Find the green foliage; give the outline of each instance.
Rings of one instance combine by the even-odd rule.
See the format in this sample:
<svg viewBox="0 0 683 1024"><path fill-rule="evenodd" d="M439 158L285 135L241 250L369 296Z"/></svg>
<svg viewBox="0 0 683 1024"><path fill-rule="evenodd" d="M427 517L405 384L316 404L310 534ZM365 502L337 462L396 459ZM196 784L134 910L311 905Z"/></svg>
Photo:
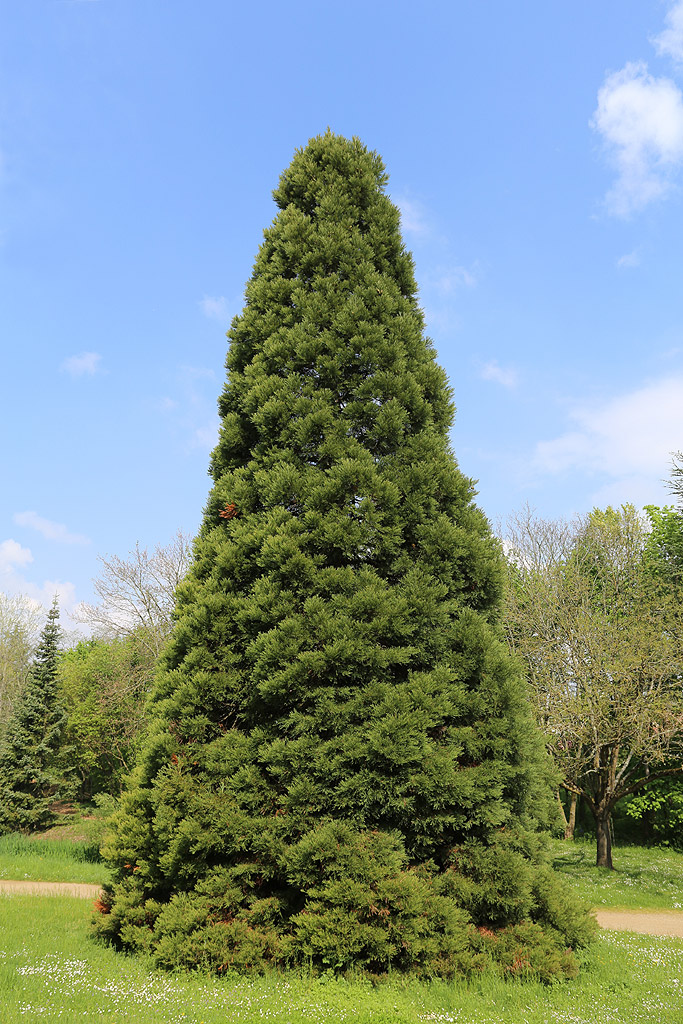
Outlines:
<svg viewBox="0 0 683 1024"><path fill-rule="evenodd" d="M16 703L0 747L0 832L31 831L47 827L53 816L50 807L55 798L60 777L55 770L55 759L66 720L66 715L58 700L56 676L61 631L58 623L59 615L56 597L41 635L34 663L22 695Z"/></svg>
<svg viewBox="0 0 683 1024"><path fill-rule="evenodd" d="M449 976L487 958L458 894L442 891L443 878L458 873L451 852L464 844L490 850L503 828L518 844L511 865L522 868L524 885L511 885L504 912L477 894L495 887L500 862L492 856L467 877L482 920L503 928L535 913L531 896L543 857L529 837L547 812L548 764L528 708L527 692L500 639L501 560L498 547L449 448L450 392L423 330L411 260L399 235L399 213L386 196L383 163L360 144L326 133L297 153L274 195L281 212L266 233L246 292L246 306L231 327L227 383L220 400L221 434L210 465L214 479L190 572L179 588L175 630L162 656L152 701L153 724L105 850L116 876L97 929L126 948L150 951L165 965L261 969L269 963ZM567 948L557 930L542 922L524 936L545 936L534 948Z"/></svg>
<svg viewBox="0 0 683 1024"><path fill-rule="evenodd" d="M651 529L646 541L646 553L652 573L665 584L672 583L679 589L683 583L683 513L668 506L660 507L649 505L644 508L650 522Z"/></svg>
<svg viewBox="0 0 683 1024"><path fill-rule="evenodd" d="M628 798L625 802L625 815L633 821L640 823L643 830L647 833L645 838L662 845L669 845L677 849L683 849L683 785L679 779L663 779L652 784L648 789Z"/></svg>
<svg viewBox="0 0 683 1024"><path fill-rule="evenodd" d="M523 657L534 692L537 715L567 790L581 795L595 822L598 864L611 868L609 819L619 802L660 778L680 771L683 712L680 679L683 656L683 606L676 578L676 550L683 550L681 520L671 509L648 508L652 530L631 504L617 509L595 510L573 524L537 520L528 512L516 520L508 578L506 627L511 648Z"/></svg>
<svg viewBox="0 0 683 1024"><path fill-rule="evenodd" d="M147 723L145 703L153 672L154 661L145 646L133 636L125 639L82 641L60 656L57 675L60 699L68 714L68 722L63 739L64 746L68 748L67 761L77 783L78 799L89 799L99 793L119 794L125 774L131 769L137 743Z"/></svg>

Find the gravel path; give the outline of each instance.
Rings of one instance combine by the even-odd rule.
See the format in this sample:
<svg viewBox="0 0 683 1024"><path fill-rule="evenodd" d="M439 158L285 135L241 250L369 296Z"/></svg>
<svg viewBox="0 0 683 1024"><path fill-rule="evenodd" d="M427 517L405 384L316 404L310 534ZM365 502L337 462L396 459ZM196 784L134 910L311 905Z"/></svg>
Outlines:
<svg viewBox="0 0 683 1024"><path fill-rule="evenodd" d="M52 882L21 880L16 881L0 879L0 892L21 894L69 896L92 899L96 899L101 891L101 886L95 884L60 882Z"/></svg>
<svg viewBox="0 0 683 1024"><path fill-rule="evenodd" d="M683 937L683 911L597 910L595 916L600 927L609 930L622 930L654 935ZM62 895L90 899L96 899L102 890L97 884L0 879L0 892L36 895Z"/></svg>
<svg viewBox="0 0 683 1024"><path fill-rule="evenodd" d="M600 927L611 930L623 930L651 935L683 937L683 911L598 910L595 915Z"/></svg>

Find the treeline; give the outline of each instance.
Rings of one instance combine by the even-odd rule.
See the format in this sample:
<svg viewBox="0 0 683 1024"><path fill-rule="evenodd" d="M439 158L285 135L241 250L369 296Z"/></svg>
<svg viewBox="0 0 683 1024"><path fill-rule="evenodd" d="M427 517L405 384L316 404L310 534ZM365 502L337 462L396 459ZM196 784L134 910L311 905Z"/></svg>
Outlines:
<svg viewBox="0 0 683 1024"><path fill-rule="evenodd" d="M95 583L98 604L80 606L76 615L93 634L87 639L66 638L59 624L59 611L56 599L39 634L40 609L30 600L0 594L0 828L30 830L48 826L53 817L50 808L58 800L92 801L102 794L118 796L135 759L137 747L147 725L146 700L152 684L156 660L171 629L174 592L189 565L190 539L179 532L169 544L150 552L137 546L128 558L100 558L101 572Z"/></svg>
<svg viewBox="0 0 683 1024"><path fill-rule="evenodd" d="M596 831L599 862L609 867L615 816L623 834L647 841L683 844L683 787L681 759L683 732L683 516L681 508L648 506L643 514L627 505L593 512L572 521L541 519L528 508L508 521L503 542L507 580L504 625L509 647L521 662L530 685L536 717L557 770L557 805L566 838L572 838L577 825ZM23 751L23 772L40 779L29 785L35 807L24 819L32 827L49 821L48 804L56 798L92 801L100 794L119 795L148 724L146 699L152 685L156 661L173 624L174 594L190 563L191 540L179 532L170 544L150 552L137 546L126 558L101 558L101 574L94 583L99 603L80 607L79 617L94 635L55 649L54 687L57 727L50 741L32 743L43 755ZM24 714L29 681L40 667L37 607L27 600L0 594L0 746L18 763L17 742L31 746L15 715ZM671 486L683 505L681 462L675 458ZM33 722L39 735L46 732L47 713ZM4 821L23 827L19 818L5 814ZM55 626L55 609L48 616L48 634ZM11 803L11 792L5 785L4 804Z"/></svg>
<svg viewBox="0 0 683 1024"><path fill-rule="evenodd" d="M538 518L528 508L508 521L503 542L507 580L504 625L510 650L520 659L531 688L536 717L557 770L557 805L567 839L573 837L576 825L596 831L599 862L610 866L615 816L622 833L645 841L683 844L683 781L680 774L683 733L683 516L681 508L648 506L643 515L627 504L618 509L596 510L571 522ZM92 801L100 794L119 795L148 723L146 703L159 653L172 628L175 589L189 567L191 540L179 532L170 544L150 552L137 546L126 558L101 558L101 572L94 584L99 603L80 607L79 617L94 635L55 649L54 684L58 739L42 744L42 760L23 751L23 772L41 779L28 786L36 807L24 818L33 827L49 821L48 803L56 798ZM29 744L17 721L37 666L39 609L27 600L0 594L0 745L18 762L17 741ZM674 460L672 489L683 503L680 460ZM38 734L46 732L46 715L34 721ZM48 617L48 631L54 627L54 608ZM11 791L5 787L4 804L11 802ZM5 815L4 820L21 826L19 819Z"/></svg>

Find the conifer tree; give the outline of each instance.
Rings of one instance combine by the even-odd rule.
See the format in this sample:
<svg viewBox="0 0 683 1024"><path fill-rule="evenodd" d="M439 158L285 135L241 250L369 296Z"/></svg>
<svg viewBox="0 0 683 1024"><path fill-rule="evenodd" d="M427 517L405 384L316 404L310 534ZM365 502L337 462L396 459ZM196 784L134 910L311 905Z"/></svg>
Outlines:
<svg viewBox="0 0 683 1024"><path fill-rule="evenodd" d="M562 896L550 871L539 861L535 819L546 808L548 771L520 679L501 642L498 623L502 572L499 550L448 445L452 411L449 387L425 333L410 256L401 241L398 211L385 194L385 168L376 153L327 131L296 153L273 195L280 212L265 234L246 293L245 309L231 324L225 388L220 399L221 432L210 466L213 481L191 569L178 591L175 629L160 664L152 706L153 726L105 850L117 880L103 902L96 928L127 948L151 950L159 963L227 969L290 964L448 975L497 959L507 969L549 974L573 971L570 946L587 938L584 913Z"/></svg>
<svg viewBox="0 0 683 1024"><path fill-rule="evenodd" d="M54 801L57 775L53 769L61 735L66 722L66 715L59 703L57 685L57 664L61 635L58 604L56 596L42 632L34 661L23 692L15 705L0 747L0 831L32 831L47 827L52 817L49 805Z"/></svg>

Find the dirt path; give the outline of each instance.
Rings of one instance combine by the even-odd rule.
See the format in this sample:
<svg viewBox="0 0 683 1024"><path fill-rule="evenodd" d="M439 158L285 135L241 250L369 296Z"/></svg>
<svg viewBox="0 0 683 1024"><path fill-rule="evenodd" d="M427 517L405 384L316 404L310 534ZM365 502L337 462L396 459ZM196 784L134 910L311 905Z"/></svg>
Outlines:
<svg viewBox="0 0 683 1024"><path fill-rule="evenodd" d="M623 930L652 935L683 937L683 911L596 910L596 917L600 927L609 930ZM97 884L0 879L0 893L19 894L69 896L90 899L96 899L102 888Z"/></svg>
<svg viewBox="0 0 683 1024"><path fill-rule="evenodd" d="M101 886L95 884L60 882L52 882L21 880L16 881L0 879L0 892L21 894L68 896L95 899L101 891Z"/></svg>
<svg viewBox="0 0 683 1024"><path fill-rule="evenodd" d="M609 930L623 930L645 934L660 936L670 936L683 937L683 911L597 910L596 915L599 926Z"/></svg>

